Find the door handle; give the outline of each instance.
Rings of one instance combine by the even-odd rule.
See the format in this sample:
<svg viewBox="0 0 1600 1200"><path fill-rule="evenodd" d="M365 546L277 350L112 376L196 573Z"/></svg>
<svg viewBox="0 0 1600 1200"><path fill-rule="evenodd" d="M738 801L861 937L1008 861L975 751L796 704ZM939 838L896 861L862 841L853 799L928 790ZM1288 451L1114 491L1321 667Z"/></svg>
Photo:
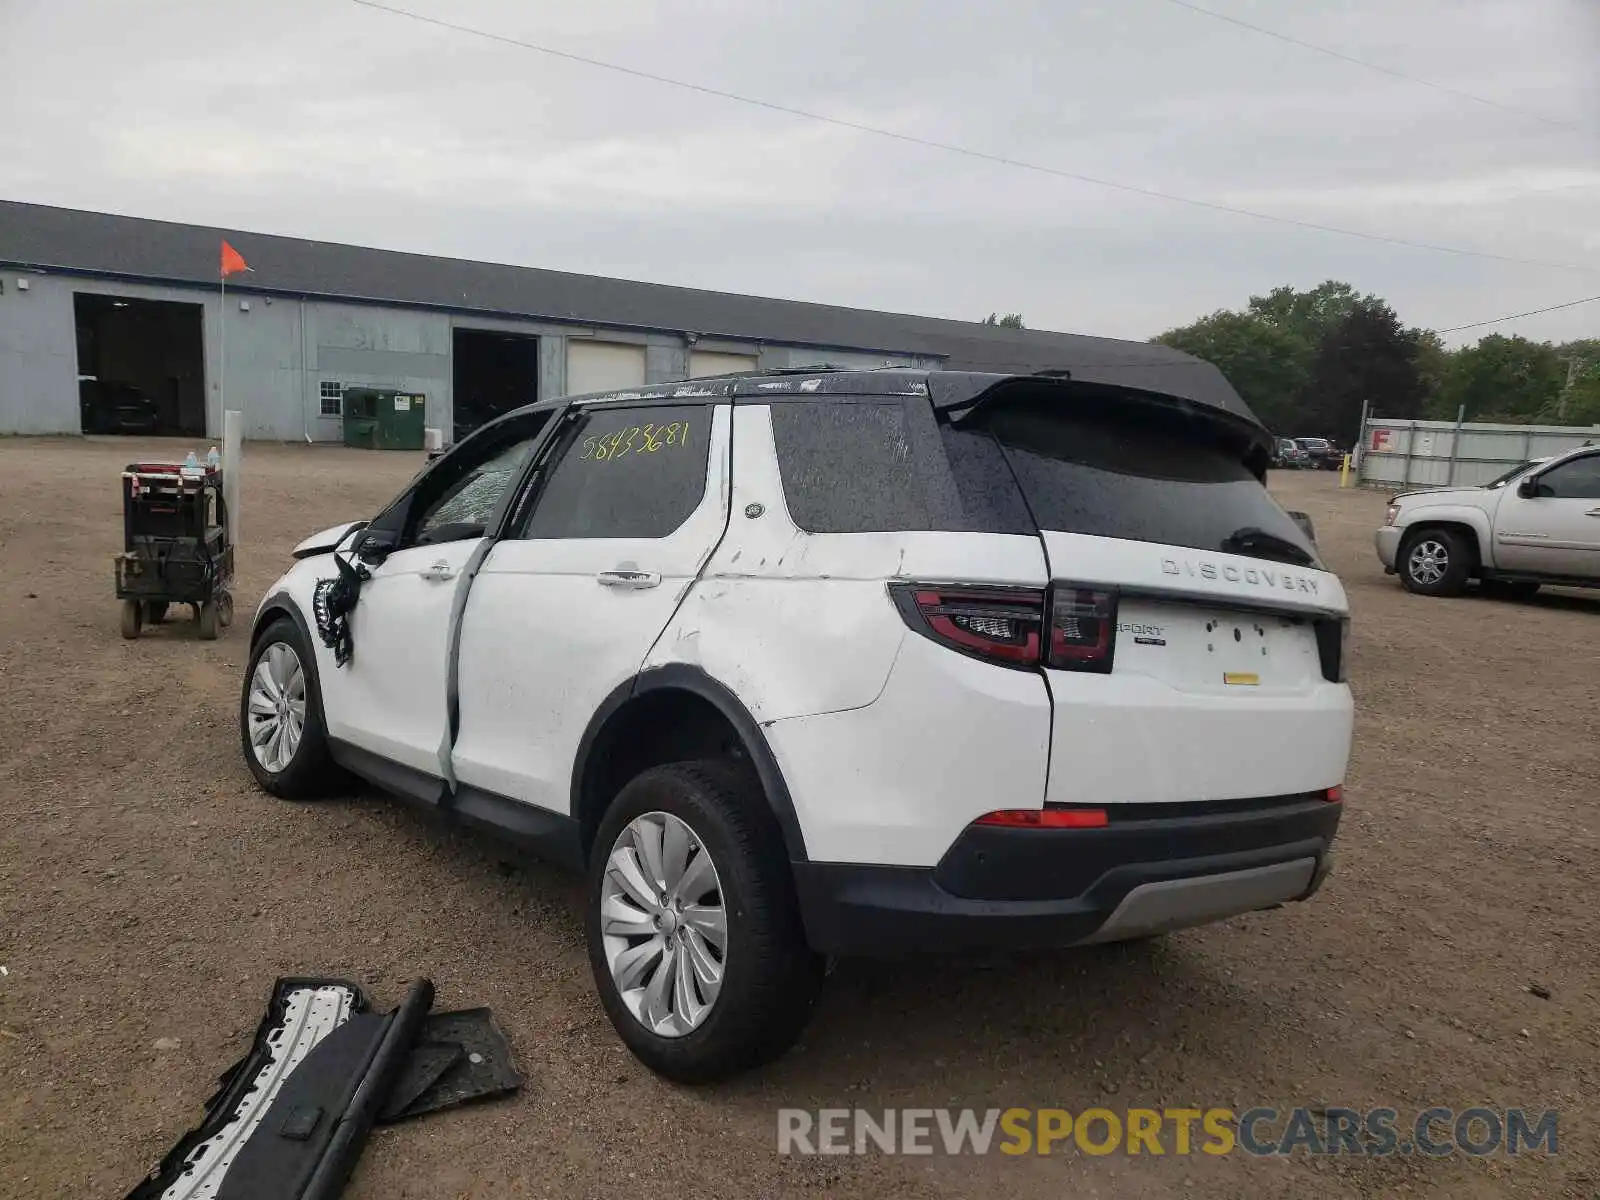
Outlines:
<svg viewBox="0 0 1600 1200"><path fill-rule="evenodd" d="M603 586L615 588L637 590L657 587L661 582L660 573L645 572L634 569L618 569L599 572L596 576L597 582Z"/></svg>
<svg viewBox="0 0 1600 1200"><path fill-rule="evenodd" d="M456 572L446 560L438 560L429 567L420 572L421 578L433 582L449 581L455 577Z"/></svg>

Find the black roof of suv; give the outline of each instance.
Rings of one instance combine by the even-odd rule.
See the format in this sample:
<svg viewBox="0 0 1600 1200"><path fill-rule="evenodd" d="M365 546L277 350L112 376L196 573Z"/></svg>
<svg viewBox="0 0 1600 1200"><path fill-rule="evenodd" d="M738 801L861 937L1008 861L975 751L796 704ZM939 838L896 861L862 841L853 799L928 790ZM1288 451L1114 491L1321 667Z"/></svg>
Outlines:
<svg viewBox="0 0 1600 1200"><path fill-rule="evenodd" d="M721 375L555 398L527 406L531 409L546 409L570 403L603 400L662 400L718 397L756 401L788 395L928 395L936 409L947 411L963 410L1001 386L1056 391L1063 395L1093 391L1103 394L1119 392L1208 411L1235 425L1249 425L1265 442L1269 435L1251 410L1230 386L1208 390L1205 396L1191 394L1190 389L1172 389L1075 379L1065 370L1028 375L934 370L923 368L887 368L864 371L819 366Z"/></svg>

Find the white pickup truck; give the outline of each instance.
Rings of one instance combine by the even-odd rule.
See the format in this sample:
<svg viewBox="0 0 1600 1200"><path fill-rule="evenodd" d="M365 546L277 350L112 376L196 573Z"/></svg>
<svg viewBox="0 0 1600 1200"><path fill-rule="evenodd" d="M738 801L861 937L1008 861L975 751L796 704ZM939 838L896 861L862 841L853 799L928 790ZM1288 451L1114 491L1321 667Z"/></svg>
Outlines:
<svg viewBox="0 0 1600 1200"><path fill-rule="evenodd" d="M1532 595L1543 584L1600 588L1600 447L1585 446L1564 454L1526 462L1483 486L1402 493L1390 499L1384 526L1376 532L1376 550L1387 572L1396 574L1411 592L1436 596L1459 595L1474 577L1485 587L1509 595Z"/></svg>

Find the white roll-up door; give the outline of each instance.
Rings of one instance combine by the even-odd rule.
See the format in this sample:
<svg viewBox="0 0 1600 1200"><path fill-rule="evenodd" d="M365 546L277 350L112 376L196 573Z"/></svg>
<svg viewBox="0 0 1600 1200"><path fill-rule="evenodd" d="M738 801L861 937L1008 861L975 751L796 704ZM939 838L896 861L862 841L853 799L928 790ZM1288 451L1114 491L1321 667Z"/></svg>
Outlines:
<svg viewBox="0 0 1600 1200"><path fill-rule="evenodd" d="M571 339L567 343L567 395L577 395L602 391L643 386L646 380L646 353L645 346Z"/></svg>
<svg viewBox="0 0 1600 1200"><path fill-rule="evenodd" d="M743 372L754 372L757 367L757 357L753 355L709 351L691 350L689 377L694 378Z"/></svg>

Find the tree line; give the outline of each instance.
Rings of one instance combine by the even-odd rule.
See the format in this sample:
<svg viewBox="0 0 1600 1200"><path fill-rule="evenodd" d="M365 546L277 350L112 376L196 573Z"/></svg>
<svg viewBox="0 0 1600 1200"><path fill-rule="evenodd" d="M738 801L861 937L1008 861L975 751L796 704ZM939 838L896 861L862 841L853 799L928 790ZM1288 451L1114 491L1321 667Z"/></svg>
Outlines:
<svg viewBox="0 0 1600 1200"><path fill-rule="evenodd" d="M1454 419L1464 405L1467 421L1581 425L1600 424L1600 337L1555 344L1499 334L1487 334L1474 344L1451 351L1432 330L1405 327L1390 305L1375 295L1361 295L1348 283L1329 280L1305 292L1282 286L1263 296L1252 296L1242 311L1222 310L1151 339L1214 363L1268 427L1285 436L1322 436L1346 446L1357 437L1364 402L1375 417Z"/></svg>

